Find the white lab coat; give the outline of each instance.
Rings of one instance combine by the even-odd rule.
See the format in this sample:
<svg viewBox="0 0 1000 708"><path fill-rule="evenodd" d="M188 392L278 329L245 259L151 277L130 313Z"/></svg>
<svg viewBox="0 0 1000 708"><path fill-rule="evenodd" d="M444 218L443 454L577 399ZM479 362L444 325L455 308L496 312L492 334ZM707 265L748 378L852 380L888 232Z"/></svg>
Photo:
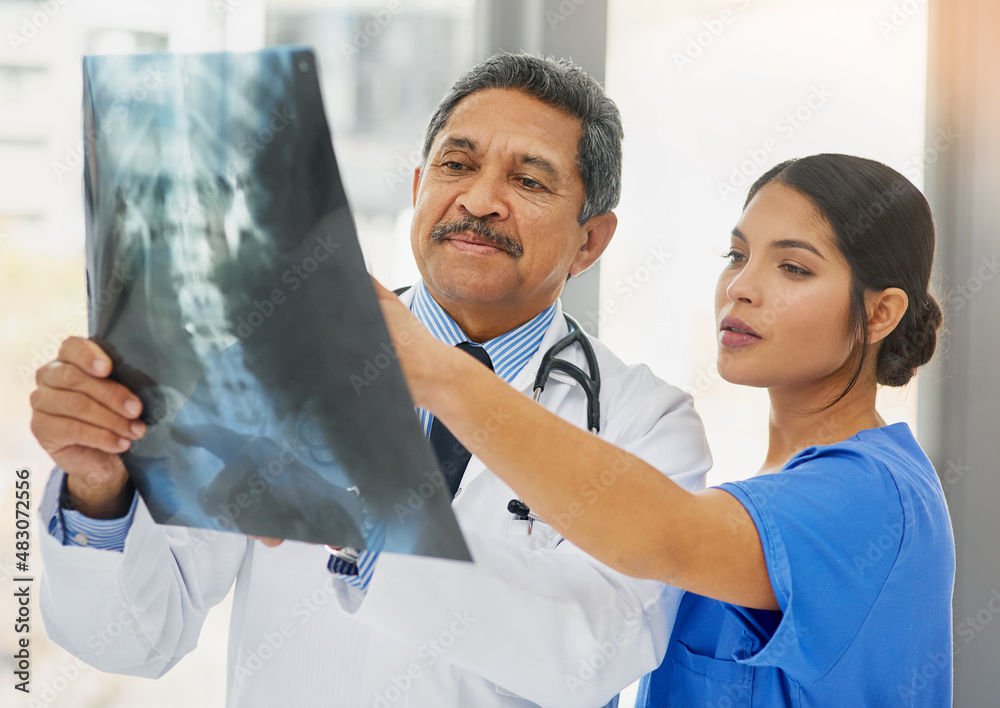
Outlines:
<svg viewBox="0 0 1000 708"><path fill-rule="evenodd" d="M515 520L506 507L514 492L473 456L452 506L475 559L475 564L385 553L380 558L366 597L327 572L328 553L322 547L292 541L270 549L237 534L155 525L141 500L122 552L63 546L45 532L41 539L44 566L40 608L51 639L100 670L150 677L160 676L195 647L205 615L236 583L229 638L227 704L231 708L305 708L313 706L356 708L507 708L530 706L581 708L606 706L623 687L657 666L664 654L681 592L655 582L630 579L602 565L537 521L528 535L527 522ZM703 428L688 395L654 377L646 366L627 366L594 340L602 375L602 437L645 459L688 489L702 488L710 458ZM585 397L580 387L554 373L541 402L566 420L585 428ZM543 352L566 333L566 324L558 309L537 353L511 385L528 393ZM581 490L581 513L600 513L599 486L629 471L594 469L594 487ZM51 478L40 511L44 527L56 507L62 474ZM583 366L578 346L563 355Z"/></svg>

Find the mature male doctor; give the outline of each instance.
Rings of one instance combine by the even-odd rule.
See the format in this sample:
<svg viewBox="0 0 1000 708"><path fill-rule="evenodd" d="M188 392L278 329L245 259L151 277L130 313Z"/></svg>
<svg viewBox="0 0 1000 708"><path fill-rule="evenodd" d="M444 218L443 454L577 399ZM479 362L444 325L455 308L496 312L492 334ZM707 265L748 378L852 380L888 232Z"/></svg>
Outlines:
<svg viewBox="0 0 1000 708"><path fill-rule="evenodd" d="M161 675L195 647L206 612L236 584L229 644L227 706L327 706L598 707L614 703L619 689L659 665L680 594L656 582L633 580L607 568L562 539L550 525L518 518L506 509L514 493L474 457L457 479L453 508L476 561L472 564L390 554L365 554L356 566L330 560L325 548L292 542L269 548L244 536L156 525L131 487L118 454L142 433L136 396L108 379L110 360L94 343L74 337L65 341L56 360L40 368L33 397L33 432L57 464L42 505L44 572L41 610L53 640L101 670L155 677ZM421 167L415 172L412 247L422 277L402 299L439 339L468 347L512 386L528 393L543 353L568 332L558 299L565 281L595 263L613 236L620 188L622 131L617 109L593 78L567 62L503 54L492 57L460 78L429 121ZM703 429L687 395L658 379L644 366L627 366L594 340L602 376L600 436L655 465L689 489L701 488L710 460ZM581 427L586 424L586 396L579 385L553 375L540 403ZM580 504L567 509L566 524L578 513L600 513L600 489L628 470L623 466L580 490ZM586 366L576 345L562 354L569 361ZM434 422L422 411L426 431Z"/></svg>

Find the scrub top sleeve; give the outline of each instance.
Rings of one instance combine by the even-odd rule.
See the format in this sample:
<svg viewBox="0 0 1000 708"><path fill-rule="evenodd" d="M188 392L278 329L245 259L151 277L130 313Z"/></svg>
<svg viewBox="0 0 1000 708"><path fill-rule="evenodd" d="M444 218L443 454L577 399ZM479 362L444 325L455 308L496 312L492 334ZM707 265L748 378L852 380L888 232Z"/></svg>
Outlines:
<svg viewBox="0 0 1000 708"><path fill-rule="evenodd" d="M900 496L891 474L881 463L857 449L842 445L804 450L781 472L720 486L745 506L759 532L771 584L784 616L771 637L764 637L744 656L733 657L744 664L779 667L802 684L818 680L830 671L856 636L878 596L897 557L902 541L904 521Z"/></svg>

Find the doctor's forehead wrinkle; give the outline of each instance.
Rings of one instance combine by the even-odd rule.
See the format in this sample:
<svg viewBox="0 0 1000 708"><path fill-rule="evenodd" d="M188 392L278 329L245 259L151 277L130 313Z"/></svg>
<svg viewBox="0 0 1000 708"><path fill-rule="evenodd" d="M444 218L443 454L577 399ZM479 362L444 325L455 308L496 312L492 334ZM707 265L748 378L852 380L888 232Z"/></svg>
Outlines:
<svg viewBox="0 0 1000 708"><path fill-rule="evenodd" d="M802 249L813 253L825 261L826 258L816 247L809 243L804 241L793 239L780 239L771 242L770 248L775 250L788 249ZM732 228L732 236L746 243L747 239L738 227Z"/></svg>

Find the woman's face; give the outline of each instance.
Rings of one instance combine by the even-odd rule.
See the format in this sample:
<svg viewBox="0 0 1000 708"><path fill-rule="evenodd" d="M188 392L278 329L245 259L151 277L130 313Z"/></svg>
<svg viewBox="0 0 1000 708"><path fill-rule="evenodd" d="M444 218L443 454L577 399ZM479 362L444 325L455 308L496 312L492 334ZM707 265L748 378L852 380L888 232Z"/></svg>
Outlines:
<svg viewBox="0 0 1000 708"><path fill-rule="evenodd" d="M733 231L729 261L719 279L716 292L716 323L719 340L718 369L724 380L738 384L762 387L814 384L835 386L852 372L851 355L854 339L850 323L850 270L835 244L835 236L826 220L805 195L774 180L762 188L749 203Z"/></svg>

